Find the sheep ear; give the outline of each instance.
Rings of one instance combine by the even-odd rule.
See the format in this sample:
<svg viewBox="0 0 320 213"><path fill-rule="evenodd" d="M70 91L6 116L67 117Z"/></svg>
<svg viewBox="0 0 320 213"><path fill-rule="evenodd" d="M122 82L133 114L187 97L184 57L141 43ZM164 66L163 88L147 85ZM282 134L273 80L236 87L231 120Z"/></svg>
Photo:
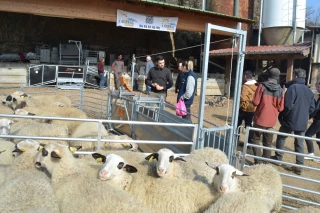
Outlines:
<svg viewBox="0 0 320 213"><path fill-rule="evenodd" d="M172 160L178 160L186 162L186 160L182 159L184 158L178 157L176 157Z"/></svg>
<svg viewBox="0 0 320 213"><path fill-rule="evenodd" d="M53 158L57 158L61 159L61 157L56 151L52 151L51 154L52 159Z"/></svg>
<svg viewBox="0 0 320 213"><path fill-rule="evenodd" d="M34 116L35 114L28 112L28 115L30 115Z"/></svg>
<svg viewBox="0 0 320 213"><path fill-rule="evenodd" d="M246 174L241 171L236 169L233 173L233 175L242 176L250 176Z"/></svg>
<svg viewBox="0 0 320 213"><path fill-rule="evenodd" d="M159 154L158 153L154 153L152 154L151 154L144 159L149 160L147 161L152 162L153 159L159 160L158 159Z"/></svg>
<svg viewBox="0 0 320 213"><path fill-rule="evenodd" d="M96 161L98 163L105 163L106 161L106 156L103 155L98 153L93 153L92 156Z"/></svg>
<svg viewBox="0 0 320 213"><path fill-rule="evenodd" d="M77 151L83 147L81 146L69 146L69 150L73 153Z"/></svg>
<svg viewBox="0 0 320 213"><path fill-rule="evenodd" d="M209 167L216 170L219 165L220 164L214 164L206 162L205 162Z"/></svg>
<svg viewBox="0 0 320 213"><path fill-rule="evenodd" d="M7 95L6 101L12 101L12 96L10 94L8 97Z"/></svg>
<svg viewBox="0 0 320 213"><path fill-rule="evenodd" d="M12 151L14 154L14 152L21 153L24 151L22 150L17 148Z"/></svg>
<svg viewBox="0 0 320 213"><path fill-rule="evenodd" d="M13 99L13 102L17 102L17 99L13 97L12 101Z"/></svg>
<svg viewBox="0 0 320 213"><path fill-rule="evenodd" d="M124 167L128 173L134 173L138 172L137 168L136 168L133 166L128 164Z"/></svg>
<svg viewBox="0 0 320 213"><path fill-rule="evenodd" d="M40 151L44 148L45 144L40 144L37 150Z"/></svg>

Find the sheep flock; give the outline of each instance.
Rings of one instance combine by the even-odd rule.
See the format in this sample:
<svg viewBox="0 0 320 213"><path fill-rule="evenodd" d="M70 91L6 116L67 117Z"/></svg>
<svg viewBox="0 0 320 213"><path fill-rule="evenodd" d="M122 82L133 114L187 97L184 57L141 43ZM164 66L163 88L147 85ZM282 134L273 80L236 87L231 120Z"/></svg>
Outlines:
<svg viewBox="0 0 320 213"><path fill-rule="evenodd" d="M120 136L112 134L103 127L101 134L103 140L100 152L95 152L91 155L75 155L76 150L95 151L97 147L96 143L91 141L57 140L35 140L27 138L0 139L0 212L38 213L47 212L57 213L86 212L145 212L168 213L183 213L204 212L208 213L249 212L280 212L282 201L282 184L280 175L271 165L256 165L249 168L244 171L240 171L229 164L227 157L223 152L217 149L208 148L192 151L189 156L181 157L171 150L163 148L149 155L139 152L137 144L125 144L108 142L108 139L129 140L129 136ZM98 127L97 123L77 121L64 121L52 119L33 119L17 118L13 119L1 118L1 135L38 136L68 138L97 139ZM32 96L17 91L2 99L0 114L31 115L49 117L88 118L84 112L71 106L71 100L64 96Z"/></svg>

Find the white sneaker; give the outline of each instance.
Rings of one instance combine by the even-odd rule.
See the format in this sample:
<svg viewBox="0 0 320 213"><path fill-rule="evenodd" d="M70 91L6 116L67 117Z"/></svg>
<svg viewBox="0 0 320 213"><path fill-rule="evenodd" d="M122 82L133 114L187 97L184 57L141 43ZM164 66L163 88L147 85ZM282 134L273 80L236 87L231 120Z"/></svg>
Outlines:
<svg viewBox="0 0 320 213"><path fill-rule="evenodd" d="M313 158L308 157L304 157L305 160L313 160ZM309 156L314 156L314 153L308 153Z"/></svg>

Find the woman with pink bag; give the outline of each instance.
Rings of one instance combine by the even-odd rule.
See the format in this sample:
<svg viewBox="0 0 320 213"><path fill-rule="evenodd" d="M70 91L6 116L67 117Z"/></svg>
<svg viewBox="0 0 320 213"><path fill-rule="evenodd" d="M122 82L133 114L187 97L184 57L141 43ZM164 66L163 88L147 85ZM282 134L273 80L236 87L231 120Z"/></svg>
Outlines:
<svg viewBox="0 0 320 213"><path fill-rule="evenodd" d="M192 122L190 114L190 108L193 103L195 93L197 86L197 79L196 75L193 71L193 62L191 61L184 61L182 64L182 79L177 98L177 102L179 102L179 100L183 100L185 104L187 112L186 116L182 116L182 118L190 122Z"/></svg>

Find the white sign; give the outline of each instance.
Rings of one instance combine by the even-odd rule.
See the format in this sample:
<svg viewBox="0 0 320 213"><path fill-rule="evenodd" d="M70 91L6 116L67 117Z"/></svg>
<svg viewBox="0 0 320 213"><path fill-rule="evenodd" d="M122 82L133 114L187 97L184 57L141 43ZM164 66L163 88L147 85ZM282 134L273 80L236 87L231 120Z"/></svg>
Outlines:
<svg viewBox="0 0 320 213"><path fill-rule="evenodd" d="M160 17L156 16L139 14L121 10L117 10L117 26L124 27L141 29L154 30L162 31L175 32L178 21L178 17Z"/></svg>

